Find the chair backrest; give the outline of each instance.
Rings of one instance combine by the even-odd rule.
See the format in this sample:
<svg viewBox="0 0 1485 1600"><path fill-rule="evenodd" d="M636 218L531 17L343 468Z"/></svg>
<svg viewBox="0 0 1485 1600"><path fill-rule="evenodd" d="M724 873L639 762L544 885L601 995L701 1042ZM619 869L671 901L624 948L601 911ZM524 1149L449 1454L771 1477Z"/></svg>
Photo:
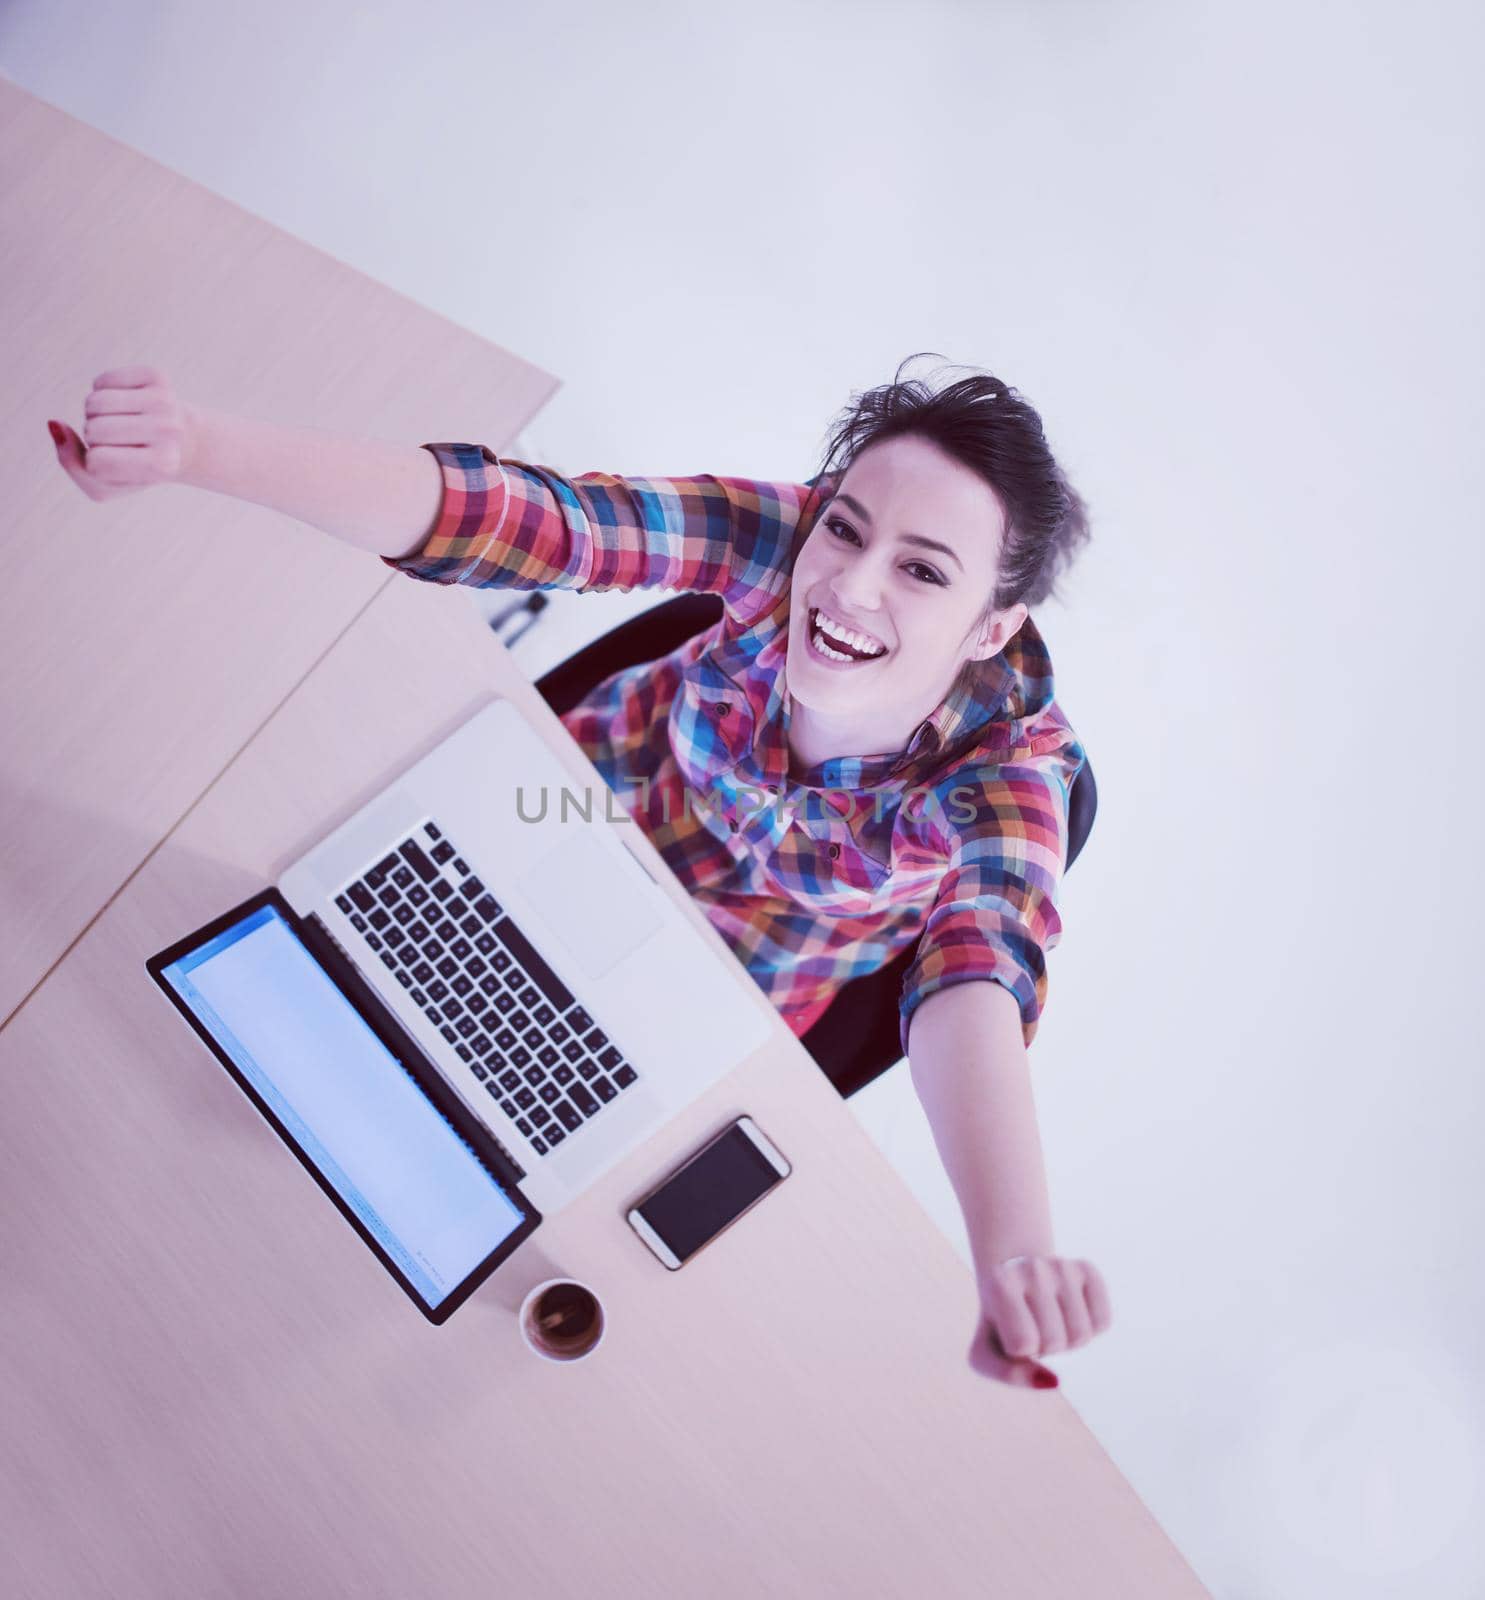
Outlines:
<svg viewBox="0 0 1485 1600"><path fill-rule="evenodd" d="M845 983L801 1042L844 1097L854 1093L901 1059L899 1013L902 982L917 952L916 942L877 971ZM671 598L623 622L547 672L534 686L558 716L573 708L610 675L640 663L657 660L716 623L724 612L720 595L688 592ZM1089 837L1097 808L1097 790L1090 762L1085 761L1072 786L1069 801L1069 844L1066 865L1069 869Z"/></svg>

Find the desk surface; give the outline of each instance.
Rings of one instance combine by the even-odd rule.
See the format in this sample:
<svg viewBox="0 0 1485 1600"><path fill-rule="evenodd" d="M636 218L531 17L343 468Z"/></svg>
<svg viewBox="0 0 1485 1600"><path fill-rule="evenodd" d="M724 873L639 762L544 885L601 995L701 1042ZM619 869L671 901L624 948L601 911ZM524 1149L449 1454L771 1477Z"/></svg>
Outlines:
<svg viewBox="0 0 1485 1600"><path fill-rule="evenodd" d="M602 781L459 592L394 576L238 754L0 1033L7 1106L0 1130L9 1446L0 1465L0 1510L11 1581L27 1596L305 1594L469 1596L664 1592L907 1595L1193 1596L1207 1593L1062 1394L1017 1390L978 1377L964 1359L976 1303L972 1277L779 1018L762 1048L536 1233L441 1329L428 1324L151 983L144 959L260 886L495 693L518 702L582 781ZM754 1115L795 1164L781 1190L678 1274L661 1268L623 1221L627 1205L682 1152L740 1111ZM605 1344L581 1364L546 1364L521 1344L513 1311L531 1284L570 1271L596 1286L610 1319ZM726 948L636 829L630 839L716 948Z"/></svg>
<svg viewBox="0 0 1485 1600"><path fill-rule="evenodd" d="M5 360L0 365L0 475L5 507L0 614L0 875L10 936L0 941L0 1020L4 1020L389 577L384 566L325 534L262 507L172 484L93 505L63 473L45 428L49 416L82 428L82 404L98 372L135 362L160 365L185 399L286 424L413 442L472 436L500 449L558 389L557 379L0 78L0 273L5 305Z"/></svg>

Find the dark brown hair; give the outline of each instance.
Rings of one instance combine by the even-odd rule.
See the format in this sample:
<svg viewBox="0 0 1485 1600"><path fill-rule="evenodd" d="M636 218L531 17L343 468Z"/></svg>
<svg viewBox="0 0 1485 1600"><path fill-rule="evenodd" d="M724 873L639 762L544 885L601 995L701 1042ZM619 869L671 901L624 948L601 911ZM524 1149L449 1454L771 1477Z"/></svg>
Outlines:
<svg viewBox="0 0 1485 1600"><path fill-rule="evenodd" d="M1057 583L1089 536L1086 506L1049 450L1040 416L1020 394L989 373L980 373L957 381L937 392L921 380L902 378L903 366L931 352L919 352L900 363L893 382L857 394L831 425L819 476L843 475L857 455L874 442L907 434L924 436L978 475L993 489L1004 511L1007 527L999 556L996 587L979 621L1023 601L1030 607L1059 593Z"/></svg>

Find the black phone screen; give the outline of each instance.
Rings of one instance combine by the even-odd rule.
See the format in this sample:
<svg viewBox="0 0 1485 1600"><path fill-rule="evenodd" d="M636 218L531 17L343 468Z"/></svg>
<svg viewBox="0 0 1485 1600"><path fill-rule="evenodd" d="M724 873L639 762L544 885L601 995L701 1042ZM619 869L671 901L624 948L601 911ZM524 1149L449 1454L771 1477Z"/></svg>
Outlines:
<svg viewBox="0 0 1485 1600"><path fill-rule="evenodd" d="M732 1126L678 1170L635 1209L683 1263L780 1180L781 1175L737 1123Z"/></svg>

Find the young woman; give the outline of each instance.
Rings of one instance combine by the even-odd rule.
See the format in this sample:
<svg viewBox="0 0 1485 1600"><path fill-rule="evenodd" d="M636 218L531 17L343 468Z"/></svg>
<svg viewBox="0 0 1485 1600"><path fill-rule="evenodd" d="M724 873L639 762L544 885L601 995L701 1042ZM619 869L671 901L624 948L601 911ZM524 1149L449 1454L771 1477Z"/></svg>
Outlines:
<svg viewBox="0 0 1485 1600"><path fill-rule="evenodd" d="M388 566L420 581L512 588L663 589L715 592L724 601L721 621L661 660L614 674L561 719L798 1036L805 1033L843 983L916 946L901 996L901 1045L967 1222L980 1301L970 1359L976 1370L1015 1384L1056 1385L1039 1358L1081 1345L1111 1322L1107 1289L1093 1264L1055 1255L1026 1057L1046 996L1045 955L1061 934L1055 899L1067 852L1069 790L1085 756L1054 698L1051 662L1028 609L1044 599L1089 533L1083 504L1049 451L1037 412L994 376L972 375L941 389L901 378L855 397L832 429L821 471L807 482L568 475L461 442L408 447L282 428L182 403L157 367L105 371L86 398L83 435L50 423L62 467L94 501L174 480L274 507L379 555Z"/></svg>

